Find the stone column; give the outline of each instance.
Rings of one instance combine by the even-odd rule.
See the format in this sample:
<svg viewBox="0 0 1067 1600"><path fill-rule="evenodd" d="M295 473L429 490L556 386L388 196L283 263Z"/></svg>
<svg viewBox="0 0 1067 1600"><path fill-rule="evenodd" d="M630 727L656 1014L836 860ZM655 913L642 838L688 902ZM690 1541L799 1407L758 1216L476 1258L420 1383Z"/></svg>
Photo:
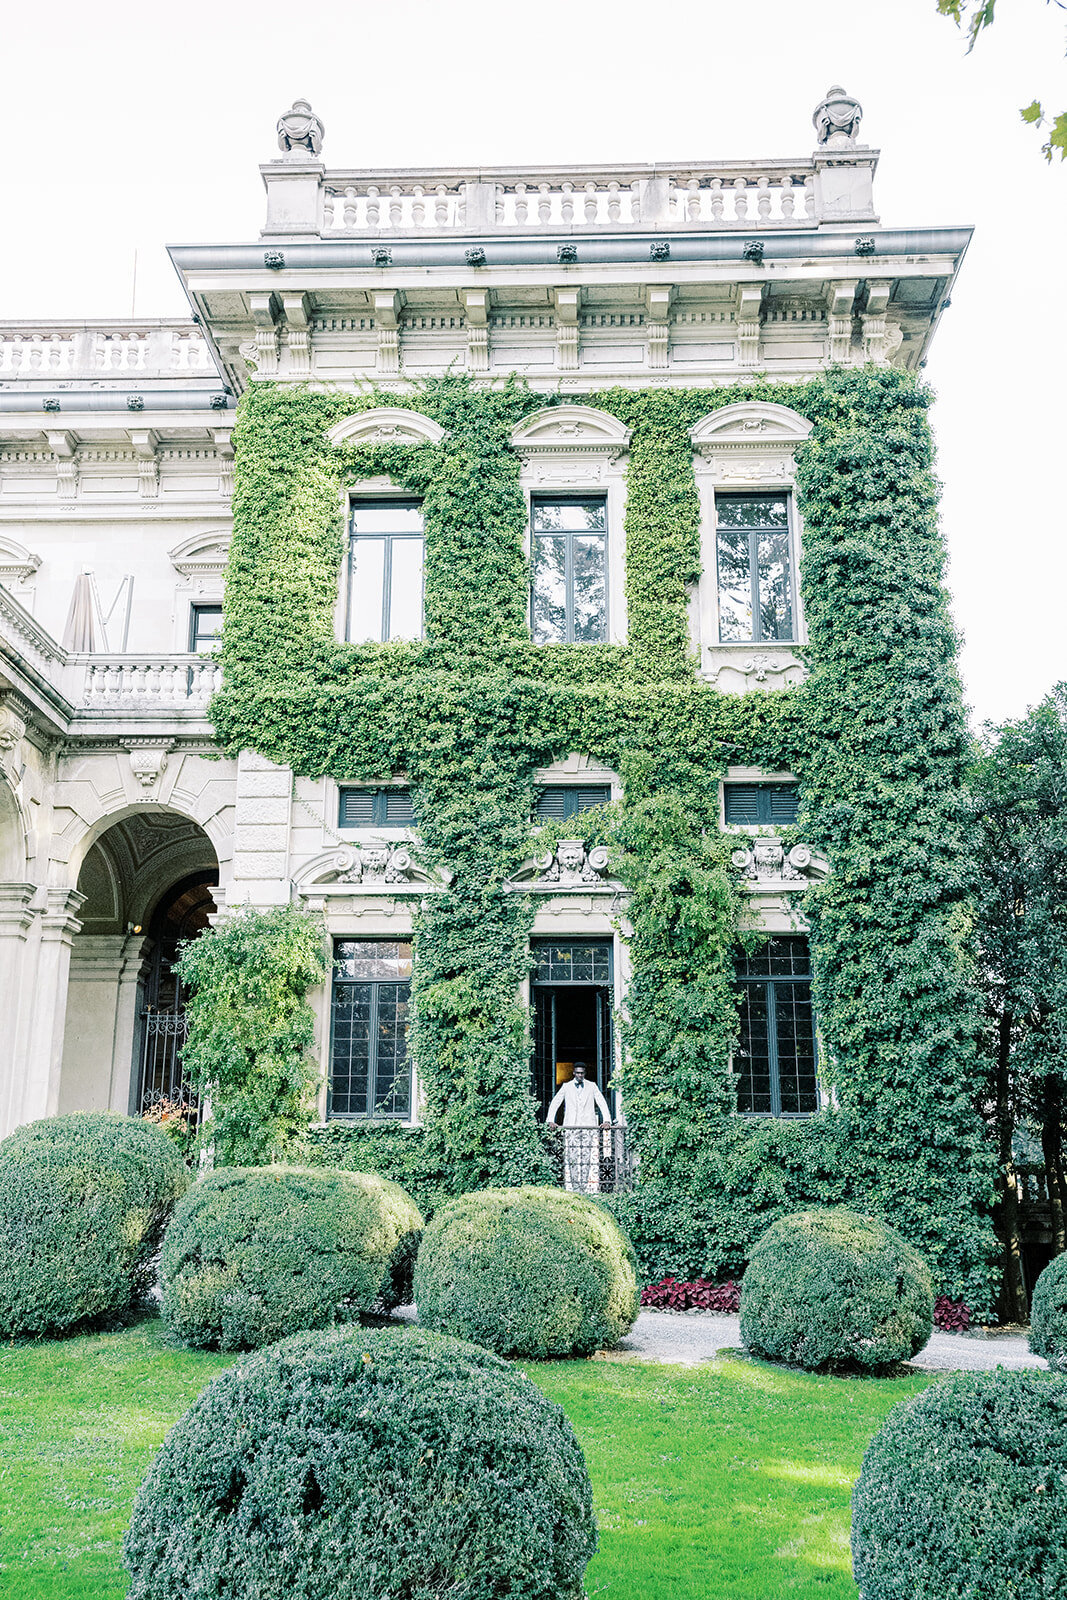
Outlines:
<svg viewBox="0 0 1067 1600"><path fill-rule="evenodd" d="M245 751L239 756L236 788L233 869L226 902L230 906L246 903L261 907L288 903L291 897L289 873L290 825L292 782L291 768L279 766L251 751Z"/></svg>
<svg viewBox="0 0 1067 1600"><path fill-rule="evenodd" d="M45 908L40 915L40 938L35 971L26 971L27 998L32 1006L20 1106L16 1121L22 1123L57 1114L58 1108L72 940L81 927L76 914L86 897L74 889L52 888L47 890Z"/></svg>
<svg viewBox="0 0 1067 1600"><path fill-rule="evenodd" d="M148 943L143 935L81 935L74 939L70 959L66 1026L63 1044L59 1102L59 1112L109 1109L127 1113L130 1104L137 994L144 952Z"/></svg>
<svg viewBox="0 0 1067 1600"><path fill-rule="evenodd" d="M33 902L39 891L30 883L0 883L0 1137L5 1136L19 1123L24 1069L23 1046L26 1018L30 1008L27 1004L29 986L26 981L26 967L32 964L33 943L27 939L39 914Z"/></svg>

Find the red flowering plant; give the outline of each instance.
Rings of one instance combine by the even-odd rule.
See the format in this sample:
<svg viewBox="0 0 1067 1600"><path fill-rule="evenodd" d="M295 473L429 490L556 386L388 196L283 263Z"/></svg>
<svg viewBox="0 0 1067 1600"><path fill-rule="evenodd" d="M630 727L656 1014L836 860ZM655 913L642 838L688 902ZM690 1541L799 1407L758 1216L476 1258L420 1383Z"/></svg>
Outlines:
<svg viewBox="0 0 1067 1600"><path fill-rule="evenodd" d="M740 1284L731 1279L720 1285L707 1280L679 1281L669 1276L641 1291L641 1306L650 1308L680 1310L698 1309L726 1313L737 1313L740 1303Z"/></svg>

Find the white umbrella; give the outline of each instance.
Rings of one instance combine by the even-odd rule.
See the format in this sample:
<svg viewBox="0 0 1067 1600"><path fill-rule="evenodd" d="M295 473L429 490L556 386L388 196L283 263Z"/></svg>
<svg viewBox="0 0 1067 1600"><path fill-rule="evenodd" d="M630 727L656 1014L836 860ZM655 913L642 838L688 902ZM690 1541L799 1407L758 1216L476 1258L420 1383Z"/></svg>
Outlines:
<svg viewBox="0 0 1067 1600"><path fill-rule="evenodd" d="M97 636L96 612L91 573L83 572L76 578L70 607L62 641L63 647L74 653L94 653L98 649Z"/></svg>

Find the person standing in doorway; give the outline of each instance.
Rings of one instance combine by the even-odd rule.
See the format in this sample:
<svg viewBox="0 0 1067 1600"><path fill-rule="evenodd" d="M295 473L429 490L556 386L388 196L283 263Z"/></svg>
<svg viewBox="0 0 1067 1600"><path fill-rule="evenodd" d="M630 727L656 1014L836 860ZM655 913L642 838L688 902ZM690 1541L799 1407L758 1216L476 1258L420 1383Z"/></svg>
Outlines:
<svg viewBox="0 0 1067 1600"><path fill-rule="evenodd" d="M612 1122L609 1108L597 1085L586 1080L586 1063L579 1061L574 1064L572 1078L560 1087L547 1110L546 1123L553 1124L561 1105L563 1109L564 1147L564 1184L567 1189L588 1193L599 1191L599 1119L606 1123Z"/></svg>

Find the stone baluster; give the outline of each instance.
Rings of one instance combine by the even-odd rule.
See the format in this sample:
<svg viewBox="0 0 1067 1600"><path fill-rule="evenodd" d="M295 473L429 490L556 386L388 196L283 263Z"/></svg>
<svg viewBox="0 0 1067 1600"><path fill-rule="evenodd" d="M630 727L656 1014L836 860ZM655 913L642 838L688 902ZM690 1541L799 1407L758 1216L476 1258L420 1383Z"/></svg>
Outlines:
<svg viewBox="0 0 1067 1600"><path fill-rule="evenodd" d="M809 219L816 219L816 211L815 180L813 175L809 175L804 179L805 197L805 216Z"/></svg>
<svg viewBox="0 0 1067 1600"><path fill-rule="evenodd" d="M711 220L716 223L722 222L724 214L724 201L723 182L721 178L716 177L711 180L710 188L711 196Z"/></svg>
<svg viewBox="0 0 1067 1600"><path fill-rule="evenodd" d="M794 195L792 179L784 178L781 183L780 200L780 209L783 219L792 219L794 212Z"/></svg>
<svg viewBox="0 0 1067 1600"><path fill-rule="evenodd" d="M538 208L538 219L541 224L547 224L551 221L552 207L552 200L550 186L546 181L538 186L539 195Z"/></svg>
<svg viewBox="0 0 1067 1600"><path fill-rule="evenodd" d="M403 209L402 200L402 192L399 185L393 185L390 190L389 221L390 227L396 228L401 226Z"/></svg>
<svg viewBox="0 0 1067 1600"><path fill-rule="evenodd" d="M515 185L514 220L516 224L525 224L528 219L528 202L526 198L527 185L521 182Z"/></svg>
<svg viewBox="0 0 1067 1600"><path fill-rule="evenodd" d="M612 222L619 222L621 218L621 186L618 182L613 180L608 185L608 198L607 202L608 214L608 220Z"/></svg>
<svg viewBox="0 0 1067 1600"><path fill-rule="evenodd" d="M699 220L701 215L701 204L700 183L696 177L689 179L686 186L688 192L687 205L687 219L694 222Z"/></svg>
<svg viewBox="0 0 1067 1600"><path fill-rule="evenodd" d="M642 213L641 204L641 180L634 180L631 186L631 222L635 225L640 222ZM667 187L665 179L662 184L664 191Z"/></svg>
<svg viewBox="0 0 1067 1600"><path fill-rule="evenodd" d="M439 226L446 225L448 221L449 207L447 186L443 184L437 184L434 191L436 197L434 209L435 224Z"/></svg>
<svg viewBox="0 0 1067 1600"><path fill-rule="evenodd" d="M748 220L748 209L747 180L740 177L734 180L734 207L735 219L740 222Z"/></svg>
<svg viewBox="0 0 1067 1600"><path fill-rule="evenodd" d="M420 185L414 185L411 206L411 218L413 227L423 227L425 219L425 189Z"/></svg>
<svg viewBox="0 0 1067 1600"><path fill-rule="evenodd" d="M764 176L757 180L757 214L760 221L769 218L771 211L771 197L769 179Z"/></svg>
<svg viewBox="0 0 1067 1600"><path fill-rule="evenodd" d="M354 186L350 185L344 189L343 206L343 227L352 228L357 225L359 203L358 192Z"/></svg>
<svg viewBox="0 0 1067 1600"><path fill-rule="evenodd" d="M337 197L335 191L327 190L324 192L323 209L323 225L324 231L332 230L335 225L335 208Z"/></svg>
<svg viewBox="0 0 1067 1600"><path fill-rule="evenodd" d="M572 223L574 215L573 194L574 186L570 181L564 181L561 186L561 221L566 224Z"/></svg>
<svg viewBox="0 0 1067 1600"><path fill-rule="evenodd" d="M377 185L369 185L367 192L367 226L371 229L377 229L380 224L380 208L381 192Z"/></svg>
<svg viewBox="0 0 1067 1600"><path fill-rule="evenodd" d="M599 200L596 182L587 182L584 186L585 193L584 210L584 218L587 223L595 223L598 217L599 207Z"/></svg>

